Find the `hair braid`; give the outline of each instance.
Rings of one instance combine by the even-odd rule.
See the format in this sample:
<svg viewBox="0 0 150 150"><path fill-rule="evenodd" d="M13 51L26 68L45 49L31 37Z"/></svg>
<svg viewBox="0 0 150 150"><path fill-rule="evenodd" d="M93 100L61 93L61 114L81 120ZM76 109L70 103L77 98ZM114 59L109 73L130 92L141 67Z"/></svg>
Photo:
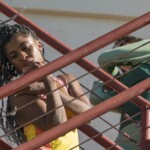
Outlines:
<svg viewBox="0 0 150 150"><path fill-rule="evenodd" d="M18 24L14 24L12 25L9 23L10 19L7 21L0 21L0 86L7 84L12 78L19 76L19 74L18 72L11 63L10 63L5 55L5 46L13 37L15 35L19 33L21 33L27 35L31 35L33 38L38 40L38 38L34 31L33 31L29 28L23 25ZM2 110L0 116L1 116L0 123L2 128L5 133L9 132L13 130L18 126L16 120L15 116L10 115L5 118L2 117ZM22 128L16 131L15 131L11 134L10 135L6 134L8 140L15 143L19 145L20 144L26 141L26 139L23 133L23 129ZM10 110L9 98L7 99L6 114L10 113L11 109ZM43 49L43 54L44 52L44 47ZM2 109L5 107L3 106L1 107L3 107Z"/></svg>

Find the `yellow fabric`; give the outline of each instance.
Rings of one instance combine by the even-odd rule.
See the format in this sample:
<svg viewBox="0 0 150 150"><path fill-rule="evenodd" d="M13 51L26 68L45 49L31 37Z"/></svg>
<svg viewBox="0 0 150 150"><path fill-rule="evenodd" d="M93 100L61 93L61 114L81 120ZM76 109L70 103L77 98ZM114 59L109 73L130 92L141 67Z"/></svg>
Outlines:
<svg viewBox="0 0 150 150"><path fill-rule="evenodd" d="M78 133L76 128L75 130L71 131L63 136L58 138L58 139L55 140L51 142L52 146L52 150L68 150L74 147L79 144L78 137ZM74 148L74 150L79 150L79 147L75 147L77 148Z"/></svg>
<svg viewBox="0 0 150 150"><path fill-rule="evenodd" d="M67 113L67 117L68 119L72 118L72 117L77 115L74 111L67 107L65 107L66 113Z"/></svg>
<svg viewBox="0 0 150 150"><path fill-rule="evenodd" d="M36 127L32 124L27 125L29 126L24 127L24 133L27 138L28 142L29 141L36 137Z"/></svg>
<svg viewBox="0 0 150 150"><path fill-rule="evenodd" d="M77 129L74 130L69 132L63 136L62 136L57 139L46 145L45 146L45 147L49 147L49 149L56 150L68 150L73 147L74 147L79 144L78 138L78 134ZM36 137L39 134L36 131L37 128L32 124L30 124L24 128L24 133L27 138L28 142L29 141ZM73 149L75 150L79 150L79 147L75 148Z"/></svg>
<svg viewBox="0 0 150 150"><path fill-rule="evenodd" d="M47 147L50 150L68 150L74 147L79 144L78 138L78 134L77 129L74 130L69 132L63 136L62 136L48 144L41 147L40 150L47 150ZM29 141L36 137L37 135L42 133L42 131L34 126L33 124L30 124L25 127L24 128L24 133L28 141ZM65 107L66 112L67 116L68 120L69 119L76 115L76 113L67 107ZM75 147L77 148L74 148L74 150L79 150L79 147ZM60 86L62 86L62 82L61 84L59 79ZM66 90L65 88L64 93ZM45 100L45 97L44 98Z"/></svg>
<svg viewBox="0 0 150 150"><path fill-rule="evenodd" d="M48 144L44 146L43 145L43 149L45 146L45 148L49 147L49 150L68 150L73 147L74 147L79 144L78 138L78 134L77 129L74 130L69 132L63 136L62 136ZM25 127L24 128L24 133L28 141L32 140L34 138L39 134L43 132L42 131L34 126L33 124L30 124ZM75 117L75 113L69 110L71 109L67 108L66 109L68 119L73 117L74 115ZM74 150L79 150L79 147L75 147L77 148L74 148Z"/></svg>

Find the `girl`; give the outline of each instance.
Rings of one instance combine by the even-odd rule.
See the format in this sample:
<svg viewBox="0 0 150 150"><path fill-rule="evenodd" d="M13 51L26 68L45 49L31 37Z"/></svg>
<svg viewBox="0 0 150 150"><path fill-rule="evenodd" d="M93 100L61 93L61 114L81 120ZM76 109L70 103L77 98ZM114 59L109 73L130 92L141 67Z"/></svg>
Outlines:
<svg viewBox="0 0 150 150"><path fill-rule="evenodd" d="M62 123L66 121L75 114L79 114L87 110L91 107L90 103L88 99L84 94L81 88L79 83L72 74L64 74L54 78L51 74L38 81L33 83L24 89L15 94L10 96L8 99L7 113L8 113L14 110L17 110L14 116L7 117L7 131L16 127L23 125L44 114L47 114L42 117L23 127L23 131L23 135L25 135L25 139L30 140L37 136L37 135ZM15 77L21 76L46 64L43 55L44 50L43 45L34 32L29 28L23 25L15 24L11 25L6 22L2 22L0 28L0 49L1 63L0 70L1 84L5 84L10 81ZM78 144L78 135L76 129L38 149L40 150L44 149L61 150L67 150L74 146ZM20 143L24 142L24 137L19 135L22 132L18 132L15 142ZM31 104L24 107L20 108L30 102ZM54 90L58 88L58 87L62 87L58 90ZM55 109L51 113L47 113L52 110ZM64 103L66 107L62 106ZM73 102L72 99L76 99ZM74 82L70 82L74 80Z"/></svg>

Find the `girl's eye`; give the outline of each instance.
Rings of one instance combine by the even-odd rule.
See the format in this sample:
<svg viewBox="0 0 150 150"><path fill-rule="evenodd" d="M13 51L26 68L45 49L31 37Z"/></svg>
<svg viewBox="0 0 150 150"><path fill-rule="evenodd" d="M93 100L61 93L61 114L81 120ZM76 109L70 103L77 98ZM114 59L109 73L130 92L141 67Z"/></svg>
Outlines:
<svg viewBox="0 0 150 150"><path fill-rule="evenodd" d="M17 54L14 54L10 56L11 59L15 59L17 56Z"/></svg>
<svg viewBox="0 0 150 150"><path fill-rule="evenodd" d="M22 48L22 50L26 51L30 48L30 44L28 43L24 44L24 46Z"/></svg>
<svg viewBox="0 0 150 150"><path fill-rule="evenodd" d="M24 46L26 47L23 47L24 52L25 51L29 49L29 46Z"/></svg>

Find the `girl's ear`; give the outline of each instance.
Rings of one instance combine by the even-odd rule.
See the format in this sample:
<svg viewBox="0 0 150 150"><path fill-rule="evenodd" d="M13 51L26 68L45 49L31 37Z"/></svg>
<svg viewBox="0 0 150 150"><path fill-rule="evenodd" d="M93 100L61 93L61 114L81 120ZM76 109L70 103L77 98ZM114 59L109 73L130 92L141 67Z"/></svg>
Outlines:
<svg viewBox="0 0 150 150"><path fill-rule="evenodd" d="M38 40L37 43L40 51L42 52L43 50L43 43L42 45L41 41Z"/></svg>

